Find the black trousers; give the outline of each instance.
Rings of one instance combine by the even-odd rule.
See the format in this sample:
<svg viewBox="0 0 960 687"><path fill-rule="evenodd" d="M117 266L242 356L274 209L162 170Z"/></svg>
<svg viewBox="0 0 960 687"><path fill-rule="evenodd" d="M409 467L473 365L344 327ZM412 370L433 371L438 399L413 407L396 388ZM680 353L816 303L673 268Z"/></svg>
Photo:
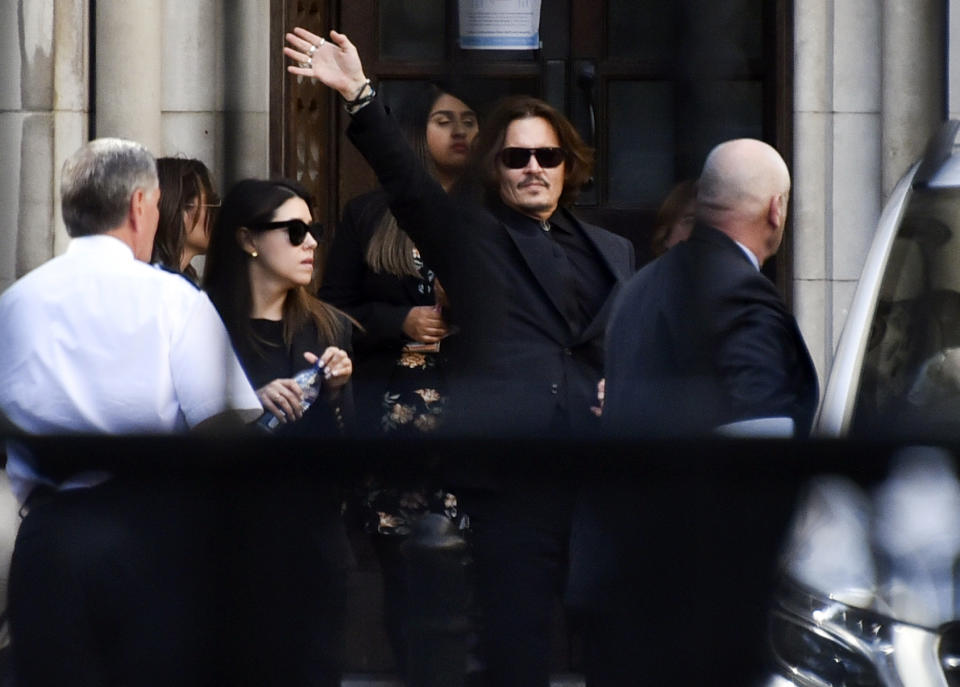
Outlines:
<svg viewBox="0 0 960 687"><path fill-rule="evenodd" d="M478 598L482 620L481 646L487 666L487 684L499 687L547 687L549 683L555 614L558 599L562 597L567 575L570 529L574 498L572 487L534 487L492 492L466 492L462 499L463 509L471 516L472 544Z"/></svg>
<svg viewBox="0 0 960 687"><path fill-rule="evenodd" d="M84 685L212 685L214 659L220 651L213 628L216 615L215 567L211 566L212 530L196 526L211 520L210 503L200 491L176 490L160 483L151 488L110 482L96 487L62 492L43 502L34 501L18 532L10 572L8 605L11 627L11 644L16 684L26 687L61 684Z"/></svg>
<svg viewBox="0 0 960 687"><path fill-rule="evenodd" d="M234 549L225 558L230 564L224 586L229 592L228 650L224 662L230 686L340 687L345 648L344 635L348 577L355 564L340 511L339 489L325 484L307 474L294 474L270 480L237 481L229 491L224 516L226 539Z"/></svg>
<svg viewBox="0 0 960 687"><path fill-rule="evenodd" d="M92 488L64 492L31 507L18 532L10 574L9 607L14 674L18 687L70 685L340 685L346 573L352 561L336 502L309 481L252 482L239 479L203 483L114 481Z"/></svg>

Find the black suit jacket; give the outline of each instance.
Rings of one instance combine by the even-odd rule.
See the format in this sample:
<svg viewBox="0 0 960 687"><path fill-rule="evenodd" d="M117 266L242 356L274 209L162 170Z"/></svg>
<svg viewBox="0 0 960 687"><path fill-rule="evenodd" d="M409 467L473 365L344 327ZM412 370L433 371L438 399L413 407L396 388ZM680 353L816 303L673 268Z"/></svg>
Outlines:
<svg viewBox="0 0 960 687"><path fill-rule="evenodd" d="M412 276L402 277L387 273L375 273L365 261L366 251L380 220L388 208L386 195L381 190L353 198L344 208L342 220L330 247L324 272L323 285L319 292L320 298L348 313L362 325L364 332L354 332L358 358L377 350L389 350L392 365L399 350L408 339L402 332L402 325L407 314L413 306L434 305L434 294L419 291L422 281Z"/></svg>
<svg viewBox="0 0 960 687"><path fill-rule="evenodd" d="M505 221L510 211L494 202L491 207L448 195L422 167L394 122L376 101L356 114L346 133L373 168L390 200L390 206L401 227L409 234L446 289L451 303L451 319L462 331L450 340L451 430L457 433L490 436L546 435L556 433L557 417L569 418L569 433L579 435L592 431L597 423L589 408L596 403L596 385L602 373L606 322L616 285L633 273L633 249L628 240L568 216L580 229L614 285L605 302L586 327L579 330L566 319L556 299L555 273L543 258L543 241L549 241L535 225Z"/></svg>
<svg viewBox="0 0 960 687"><path fill-rule="evenodd" d="M354 318L363 328L353 328L354 373L351 379L355 397L359 433L370 432L379 427L383 411L383 396L403 347L410 340L402 331L403 323L412 306L434 306L435 294L422 280L411 276L398 276L384 272L376 272L365 262L366 251L381 219L388 209L386 194L380 190L352 199L345 207L342 220L330 248L324 270L323 285L319 292L321 299L336 306ZM441 351L443 355L449 346L445 344Z"/></svg>
<svg viewBox="0 0 960 687"><path fill-rule="evenodd" d="M614 436L672 436L706 434L721 424L748 419L783 416L793 418L797 437L808 434L818 400L817 375L797 325L771 282L758 271L735 242L715 228L698 225L688 241L680 244L640 271L623 289L611 317L608 338L605 426Z"/></svg>

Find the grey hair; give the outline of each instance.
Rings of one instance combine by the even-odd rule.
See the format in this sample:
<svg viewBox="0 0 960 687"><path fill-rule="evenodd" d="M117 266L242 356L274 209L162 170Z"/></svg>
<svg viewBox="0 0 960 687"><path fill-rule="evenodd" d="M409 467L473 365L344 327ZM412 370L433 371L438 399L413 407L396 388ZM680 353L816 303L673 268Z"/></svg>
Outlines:
<svg viewBox="0 0 960 687"><path fill-rule="evenodd" d="M61 192L62 214L69 236L76 237L102 233L121 225L128 212L131 197L138 188L150 190L158 187L157 167L154 156L141 144L117 138L100 138L87 143L65 161L61 177Z"/></svg>

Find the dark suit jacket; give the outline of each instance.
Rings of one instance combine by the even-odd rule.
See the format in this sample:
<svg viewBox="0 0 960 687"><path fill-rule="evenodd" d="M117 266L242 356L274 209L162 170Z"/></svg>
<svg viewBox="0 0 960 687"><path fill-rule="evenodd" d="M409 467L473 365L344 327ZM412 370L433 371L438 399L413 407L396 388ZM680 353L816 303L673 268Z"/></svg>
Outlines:
<svg viewBox="0 0 960 687"><path fill-rule="evenodd" d="M377 101L355 114L347 135L370 163L391 200L389 204L400 225L418 246L425 263L432 267L449 295L452 321L462 329L450 346L451 428L455 433L489 436L547 435L556 432L557 417L569 417L571 435L589 433L597 423L588 408L595 404L596 385L602 373L605 328L615 286L592 321L579 331L565 318L557 301L556 275L544 258L543 241L549 241L535 225L517 228L503 219L504 206L492 207L449 196L422 167L396 126ZM615 285L633 272L633 249L627 240L592 225L577 223Z"/></svg>
<svg viewBox="0 0 960 687"><path fill-rule="evenodd" d="M350 315L363 327L353 329L354 372L352 380L358 415L358 431L366 431L379 426L384 392L403 347L409 340L402 330L403 321L413 306L434 306L435 298L432 289L425 289L423 281L412 276L400 276L372 271L365 259L366 250L381 218L388 209L386 193L376 191L353 199L344 208L343 217L328 254L319 297ZM449 345L442 347L443 354Z"/></svg>
<svg viewBox="0 0 960 687"><path fill-rule="evenodd" d="M817 375L797 325L771 282L755 268L737 244L717 229L698 225L690 238L641 270L623 289L614 308L607 335L608 343L605 426L614 436L674 436L706 434L721 424L747 419L782 416L794 418L796 436L808 434L818 400Z"/></svg>
<svg viewBox="0 0 960 687"><path fill-rule="evenodd" d="M411 307L434 304L433 293L425 294L418 291L421 281L414 277L399 277L392 274L374 272L365 261L366 250L381 218L387 210L387 197L382 191L376 191L353 199L345 206L341 223L331 245L324 271L323 285L319 293L321 299L334 305L351 315L364 327L364 333L353 332L355 339L361 348L357 355L364 355L371 350L387 348L395 355L406 339L402 332L402 324Z"/></svg>

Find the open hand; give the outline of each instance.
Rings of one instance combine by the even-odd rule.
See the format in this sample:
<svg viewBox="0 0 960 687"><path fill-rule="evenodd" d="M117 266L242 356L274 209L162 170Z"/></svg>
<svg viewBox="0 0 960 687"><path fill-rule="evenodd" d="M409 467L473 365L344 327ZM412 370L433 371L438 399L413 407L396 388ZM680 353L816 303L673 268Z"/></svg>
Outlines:
<svg viewBox="0 0 960 687"><path fill-rule="evenodd" d="M331 30L329 41L300 27L295 27L292 33L285 34L285 39L288 44L283 50L284 54L296 63L287 67L288 72L301 76L315 78L327 86L337 91L347 100L353 100L365 84L366 80L361 62L355 47L344 34Z"/></svg>

